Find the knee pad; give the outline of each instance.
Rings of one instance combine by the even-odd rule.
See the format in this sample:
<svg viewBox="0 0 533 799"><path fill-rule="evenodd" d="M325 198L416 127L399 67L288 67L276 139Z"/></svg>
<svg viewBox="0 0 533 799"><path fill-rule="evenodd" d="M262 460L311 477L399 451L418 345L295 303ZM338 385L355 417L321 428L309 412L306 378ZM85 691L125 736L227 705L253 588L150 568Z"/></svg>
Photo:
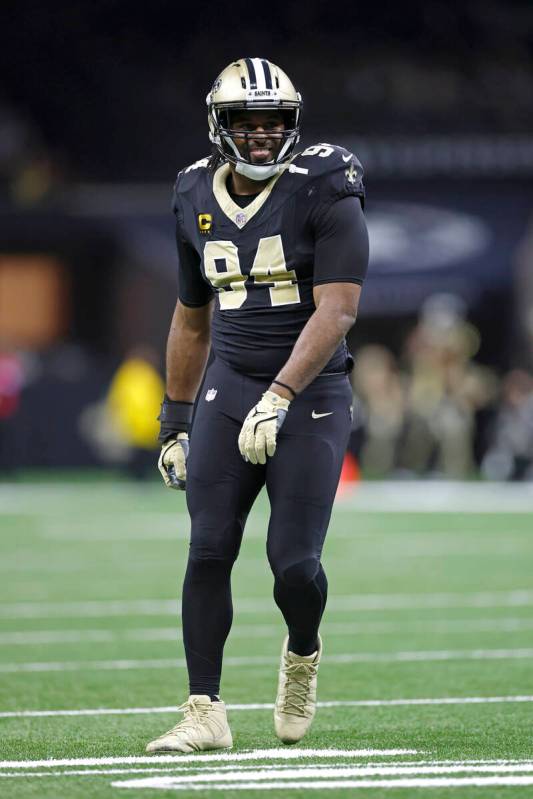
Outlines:
<svg viewBox="0 0 533 799"><path fill-rule="evenodd" d="M315 578L319 568L319 561L315 558L309 558L299 561L293 562L289 564L271 564L275 577L283 582L290 587L298 588L307 585Z"/></svg>
<svg viewBox="0 0 533 799"><path fill-rule="evenodd" d="M242 533L238 527L227 525L199 523L194 519L191 528L191 535L189 553L189 559L196 562L219 561L234 563L239 553Z"/></svg>

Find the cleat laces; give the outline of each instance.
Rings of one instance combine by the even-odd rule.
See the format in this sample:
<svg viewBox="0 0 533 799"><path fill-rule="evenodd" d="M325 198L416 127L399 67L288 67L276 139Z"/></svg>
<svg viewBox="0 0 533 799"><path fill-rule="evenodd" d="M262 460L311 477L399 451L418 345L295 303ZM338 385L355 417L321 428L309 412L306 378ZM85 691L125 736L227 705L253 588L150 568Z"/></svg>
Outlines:
<svg viewBox="0 0 533 799"><path fill-rule="evenodd" d="M283 702L282 712L292 715L303 717L307 717L306 707L309 694L311 681L317 674L318 664L308 663L303 662L291 663L286 658L284 670L287 676L287 680Z"/></svg>
<svg viewBox="0 0 533 799"><path fill-rule="evenodd" d="M209 713L211 706L194 699L192 699L179 706L177 710L184 713L184 718L175 725L163 735L193 732L197 729L197 725L202 723L208 719Z"/></svg>

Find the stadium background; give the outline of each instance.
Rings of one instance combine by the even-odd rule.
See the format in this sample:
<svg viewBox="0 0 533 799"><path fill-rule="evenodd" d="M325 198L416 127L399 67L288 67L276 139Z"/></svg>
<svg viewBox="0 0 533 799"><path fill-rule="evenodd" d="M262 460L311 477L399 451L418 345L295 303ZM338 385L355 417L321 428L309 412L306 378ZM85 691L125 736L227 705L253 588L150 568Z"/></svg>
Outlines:
<svg viewBox="0 0 533 799"><path fill-rule="evenodd" d="M530 2L298 2L247 4L93 1L39 3L3 0L0 11L0 602L0 792L11 799L115 799L126 782L147 797L175 796L191 783L195 796L253 799L262 786L272 796L354 796L393 799L530 796L532 788L533 528L533 264L531 227L533 152L533 8ZM271 597L272 581L264 552L269 506L263 494L252 509L232 582L236 616L225 650L222 696L228 705L235 746L224 764L193 758L156 762L143 754L146 743L176 722L176 706L187 695L178 596L187 558L189 527L184 495L164 489L155 468L153 442L166 334L177 290L170 194L176 170L208 153L205 94L221 67L244 54L267 56L292 75L305 96L304 144L330 140L352 147L366 168L372 262L351 344L356 360L357 421L349 448L370 478L339 494L323 556L331 593L321 629L324 640L317 718L301 749L280 749L271 724L283 623ZM126 477L152 477L140 486Z"/></svg>
<svg viewBox="0 0 533 799"><path fill-rule="evenodd" d="M162 0L146 3L108 2L55 3L53 10L27 1L2 4L3 67L0 100L0 469L128 465L138 475L149 471L142 453L153 439L153 427L122 439L119 419L113 417L109 389L118 366L133 357L161 372L166 335L176 293L176 270L169 200L175 172L209 152L204 96L220 68L243 53L265 55L291 74L304 96L303 144L332 140L353 149L365 166L372 256L358 321L349 342L361 365L354 380L360 410L350 448L370 476L440 474L460 478L479 473L506 479L528 477L533 446L533 261L531 224L533 163L532 8L528 2L448 3L437 1L391 4L271 2L261 10L208 2L188 11Z"/></svg>

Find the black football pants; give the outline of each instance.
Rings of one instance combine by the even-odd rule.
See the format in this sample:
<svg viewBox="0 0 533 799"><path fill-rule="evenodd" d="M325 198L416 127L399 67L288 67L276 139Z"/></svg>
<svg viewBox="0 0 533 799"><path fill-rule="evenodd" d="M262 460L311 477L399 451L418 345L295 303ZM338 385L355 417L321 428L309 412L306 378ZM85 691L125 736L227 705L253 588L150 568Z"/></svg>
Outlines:
<svg viewBox="0 0 533 799"><path fill-rule="evenodd" d="M232 623L231 571L238 554L247 516L261 488L266 484L271 510L267 534L267 555L274 577L274 597L288 627L290 650L300 654L310 654L316 649L318 629L327 597L327 582L320 560L351 425L352 391L346 375L319 377L292 402L284 424L278 435L276 454L263 465L254 465L244 461L238 449L238 437L244 418L269 386L271 381L248 377L234 371L217 358L208 369L196 410L187 465L187 502L191 520L191 538L188 562L183 588L182 623L191 694L218 694L224 645Z"/></svg>

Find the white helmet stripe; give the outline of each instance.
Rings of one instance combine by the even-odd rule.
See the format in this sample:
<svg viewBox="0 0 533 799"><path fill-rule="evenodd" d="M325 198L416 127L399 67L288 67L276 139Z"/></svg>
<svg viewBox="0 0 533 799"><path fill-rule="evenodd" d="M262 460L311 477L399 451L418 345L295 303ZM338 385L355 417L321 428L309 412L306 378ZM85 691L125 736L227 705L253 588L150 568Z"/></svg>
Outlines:
<svg viewBox="0 0 533 799"><path fill-rule="evenodd" d="M253 64L257 81L257 89L262 90L267 89L265 75L262 62L260 58L252 58L251 60Z"/></svg>

